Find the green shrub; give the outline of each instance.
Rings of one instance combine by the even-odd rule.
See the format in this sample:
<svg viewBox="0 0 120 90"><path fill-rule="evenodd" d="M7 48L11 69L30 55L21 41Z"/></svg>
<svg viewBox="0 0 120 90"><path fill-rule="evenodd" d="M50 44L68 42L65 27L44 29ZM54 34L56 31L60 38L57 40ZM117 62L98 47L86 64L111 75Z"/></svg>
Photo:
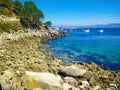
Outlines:
<svg viewBox="0 0 120 90"><path fill-rule="evenodd" d="M50 21L48 21L43 24L46 24L44 25L48 27L52 26L52 22Z"/></svg>
<svg viewBox="0 0 120 90"><path fill-rule="evenodd" d="M10 31L9 28L10 27L9 24L1 23L0 24L0 32L9 32Z"/></svg>
<svg viewBox="0 0 120 90"><path fill-rule="evenodd" d="M11 11L6 8L4 8L0 6L0 15L12 15L12 11Z"/></svg>

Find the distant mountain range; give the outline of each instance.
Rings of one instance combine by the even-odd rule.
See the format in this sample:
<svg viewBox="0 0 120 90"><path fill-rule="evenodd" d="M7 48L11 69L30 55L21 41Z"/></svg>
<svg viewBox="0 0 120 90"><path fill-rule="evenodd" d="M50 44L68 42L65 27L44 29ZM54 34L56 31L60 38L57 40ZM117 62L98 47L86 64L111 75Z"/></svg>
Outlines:
<svg viewBox="0 0 120 90"><path fill-rule="evenodd" d="M84 26L80 25L76 26L68 25L61 25L53 26L53 28L60 29L74 29L87 28L120 28L120 23L113 23L109 24L104 24L92 25L88 25Z"/></svg>
<svg viewBox="0 0 120 90"><path fill-rule="evenodd" d="M110 24L102 24L94 25L82 26L84 28L120 28L120 23L112 23Z"/></svg>

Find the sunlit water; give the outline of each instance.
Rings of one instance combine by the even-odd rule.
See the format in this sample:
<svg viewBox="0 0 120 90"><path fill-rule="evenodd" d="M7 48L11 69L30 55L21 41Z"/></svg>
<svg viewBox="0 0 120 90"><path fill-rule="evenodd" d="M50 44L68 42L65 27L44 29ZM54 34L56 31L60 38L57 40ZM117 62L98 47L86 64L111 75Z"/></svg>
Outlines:
<svg viewBox="0 0 120 90"><path fill-rule="evenodd" d="M67 63L68 63L74 60L74 61L81 62L81 61L83 62L90 63L92 61L98 64L98 65L102 65L105 67L103 68L108 68L114 70L120 70L120 29L115 29L117 28L111 29L103 29L104 32L99 32L97 31L101 29L90 29L90 32L85 32L84 30L86 29L72 30L62 30L59 32L65 32L71 34L71 36L66 37L62 37L58 39L52 40L45 43L45 48L49 51L56 57L63 60Z"/></svg>

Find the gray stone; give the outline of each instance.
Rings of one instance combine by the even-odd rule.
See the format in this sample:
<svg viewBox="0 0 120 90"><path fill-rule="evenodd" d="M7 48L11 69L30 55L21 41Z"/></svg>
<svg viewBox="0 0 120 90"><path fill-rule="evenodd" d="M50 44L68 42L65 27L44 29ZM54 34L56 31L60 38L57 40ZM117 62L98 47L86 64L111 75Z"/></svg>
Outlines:
<svg viewBox="0 0 120 90"><path fill-rule="evenodd" d="M98 67L99 66L95 63L93 62L91 62L90 66L91 64L92 68L97 69Z"/></svg>
<svg viewBox="0 0 120 90"><path fill-rule="evenodd" d="M8 66L12 65L12 62L11 61L7 61L6 64Z"/></svg>
<svg viewBox="0 0 120 90"><path fill-rule="evenodd" d="M110 88L106 88L105 90L119 90L118 87L108 87Z"/></svg>
<svg viewBox="0 0 120 90"><path fill-rule="evenodd" d="M99 87L101 86L97 85L95 86L89 90L99 90L101 88Z"/></svg>
<svg viewBox="0 0 120 90"><path fill-rule="evenodd" d="M82 86L81 84L80 87L81 89L88 88L90 86L88 82L89 81L81 81Z"/></svg>
<svg viewBox="0 0 120 90"><path fill-rule="evenodd" d="M72 77L65 77L64 80L65 82L70 84L72 86L78 86L78 84L77 80Z"/></svg>
<svg viewBox="0 0 120 90"><path fill-rule="evenodd" d="M60 74L67 76L80 77L85 76L83 75L87 72L86 71L85 69L80 69L77 67L73 65L72 66L68 66L64 67L62 66L60 69Z"/></svg>
<svg viewBox="0 0 120 90"><path fill-rule="evenodd" d="M64 83L63 86L63 90L68 90L72 89L72 86L67 83Z"/></svg>
<svg viewBox="0 0 120 90"><path fill-rule="evenodd" d="M4 73L4 75L9 75L11 72L11 70L5 70Z"/></svg>
<svg viewBox="0 0 120 90"><path fill-rule="evenodd" d="M30 88L28 89L40 88L44 90L62 90L62 86L61 82L63 82L60 76L55 76L54 74L50 73L45 73L31 72L26 71L25 85L28 87Z"/></svg>
<svg viewBox="0 0 120 90"><path fill-rule="evenodd" d="M80 90L82 89L69 85L71 84L65 83L63 85L63 90Z"/></svg>

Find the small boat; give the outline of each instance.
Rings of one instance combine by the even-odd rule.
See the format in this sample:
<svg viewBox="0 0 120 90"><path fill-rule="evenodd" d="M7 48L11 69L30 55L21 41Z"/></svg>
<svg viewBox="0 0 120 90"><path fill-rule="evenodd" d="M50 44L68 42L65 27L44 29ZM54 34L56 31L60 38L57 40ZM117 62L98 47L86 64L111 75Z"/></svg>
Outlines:
<svg viewBox="0 0 120 90"><path fill-rule="evenodd" d="M97 31L101 33L105 31L102 29Z"/></svg>
<svg viewBox="0 0 120 90"><path fill-rule="evenodd" d="M84 30L84 32L91 32L89 31L91 30L88 29Z"/></svg>
<svg viewBox="0 0 120 90"><path fill-rule="evenodd" d="M64 30L64 32L67 32L67 30Z"/></svg>

